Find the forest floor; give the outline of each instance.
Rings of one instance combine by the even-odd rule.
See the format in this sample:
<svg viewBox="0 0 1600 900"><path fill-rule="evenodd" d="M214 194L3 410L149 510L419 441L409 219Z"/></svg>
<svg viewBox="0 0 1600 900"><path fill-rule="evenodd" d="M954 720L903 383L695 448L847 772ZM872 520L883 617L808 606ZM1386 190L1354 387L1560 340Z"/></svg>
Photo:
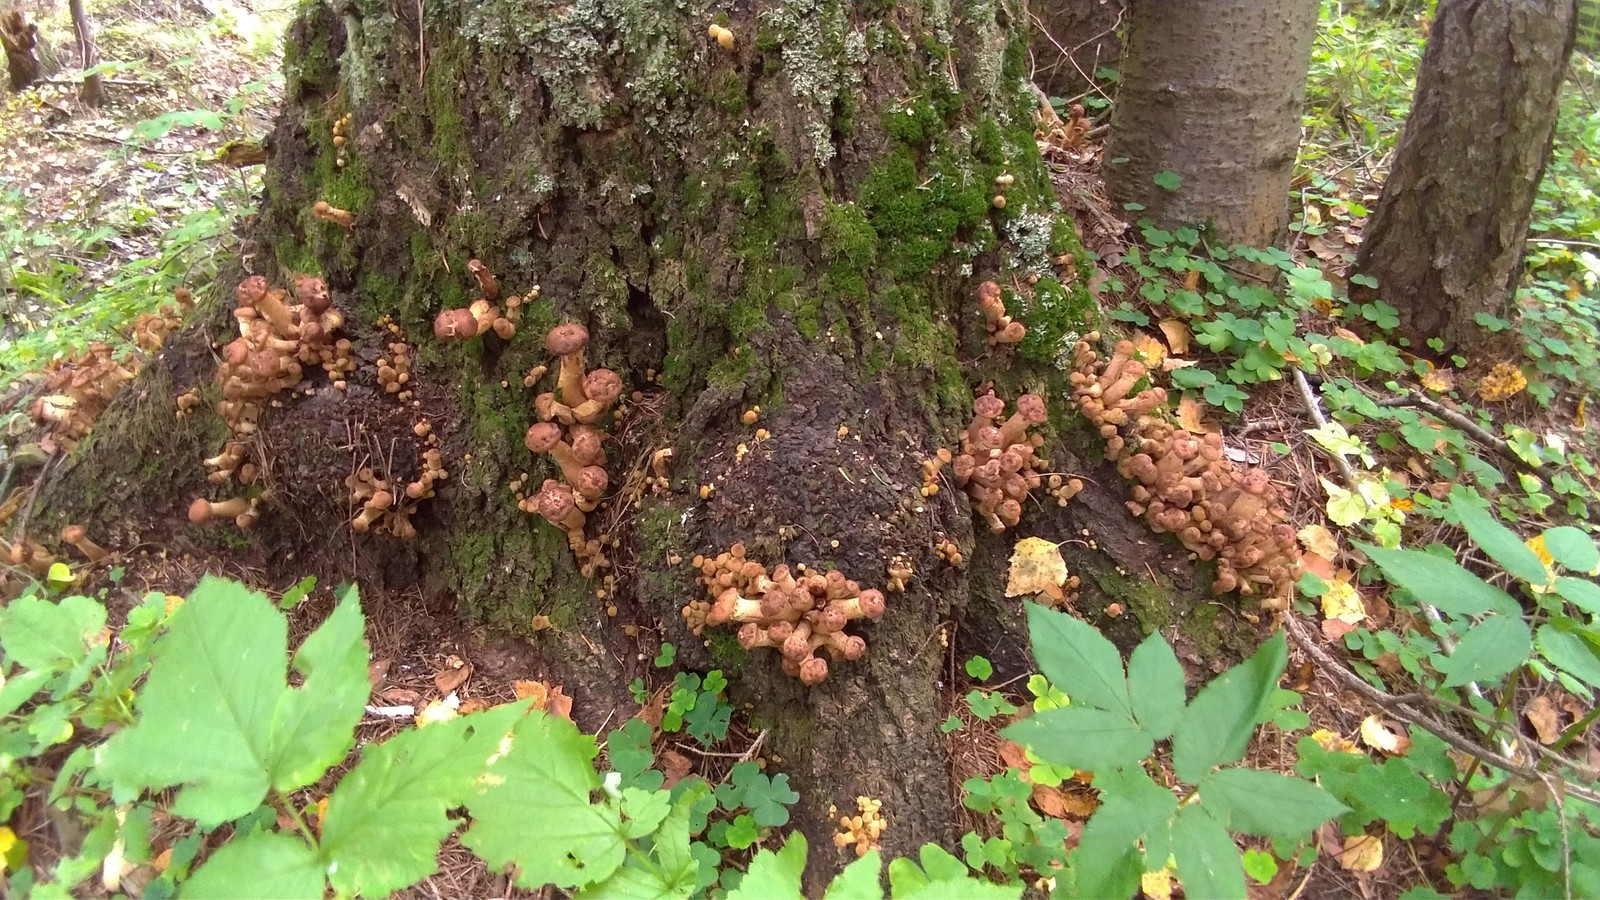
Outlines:
<svg viewBox="0 0 1600 900"><path fill-rule="evenodd" d="M1368 210L1373 207L1404 110L1394 97L1409 97L1405 56L1387 67L1338 43L1373 35L1340 32L1337 22L1320 38L1295 232L1281 268L1297 287L1260 314L1289 313L1303 327L1353 343L1316 384L1325 400L1309 404L1282 360L1268 376L1239 371L1229 338L1245 341L1250 317L1177 316L1183 291L1205 290L1187 265L1207 250L1181 235L1150 234L1113 207L1098 181L1097 118L1042 123L1040 141L1066 209L1099 264L1083 275L1099 289L1107 316L1156 354L1210 378L1193 377L1176 411L1190 431L1221 431L1235 460L1267 468L1285 492L1322 582L1350 589L1300 604L1299 639L1317 642L1324 653L1352 649L1349 669L1370 682L1398 672L1387 643L1350 646L1357 627L1373 634L1403 629L1382 591L1355 583L1350 548L1337 540L1332 524L1398 525L1467 469L1505 472L1502 512L1530 527L1587 518L1597 480L1572 461L1593 452L1584 402L1600 362L1594 345L1594 271L1565 241L1588 237L1566 225L1588 211L1545 205L1521 315L1490 345L1452 362L1385 343L1385 311L1339 301ZM261 169L223 161L269 131L281 82L276 44L290 4L269 1L110 0L94 6L109 101L97 111L82 107L69 78L7 96L0 112L0 522L14 541L24 534L37 482L73 443L57 426L41 427L29 413L58 389L51 360L103 340L126 346L129 327L183 285L204 286L221 260L239 251ZM451 614L426 607L419 597L370 611L374 714L362 724L361 738L382 739L411 721L393 713L447 697L477 705L559 688L524 679L513 650ZM1311 869L1286 866L1252 896L1391 896L1437 878L1436 861L1391 835L1378 865L1348 855L1338 831L1323 832L1323 857ZM268 590L299 576L142 548L76 573L73 590L104 591L109 606L132 604L145 590L182 591L214 567ZM1302 730L1352 737L1398 726L1303 642L1293 652L1286 687L1300 693L1310 723ZM971 667L951 667L947 707L963 722L949 737L955 783L1025 763L963 696L983 685ZM452 842L437 874L412 892L419 896L519 896ZM736 729L712 754L693 758L664 745L660 758L678 769L693 767L720 781L735 757L759 749L759 738ZM1034 793L1035 804L1076 831L1094 807L1093 792L1080 782ZM1551 178L1587 183L1587 143L1595 127L1586 111L1559 147ZM1293 772L1297 735L1263 726L1247 760L1257 768ZM1442 468L1416 418L1387 418L1374 410L1414 410L1432 416L1425 426L1464 433L1465 451ZM645 716L658 719L671 679L671 654L663 647L656 683L641 685ZM16 829L34 847L41 872L60 852L43 816ZM1558 710L1559 726L1582 718L1588 705L1558 688L1526 688ZM1403 487L1379 499L1350 481L1352 473L1385 471ZM298 640L327 606L328 585L293 614ZM1409 522L1419 544L1460 536L1434 523ZM41 24L69 55L64 5ZM1166 257L1134 254L1135 244L1162 244ZM986 686L1026 703L1021 685ZM1567 483L1531 461L1567 466Z"/></svg>

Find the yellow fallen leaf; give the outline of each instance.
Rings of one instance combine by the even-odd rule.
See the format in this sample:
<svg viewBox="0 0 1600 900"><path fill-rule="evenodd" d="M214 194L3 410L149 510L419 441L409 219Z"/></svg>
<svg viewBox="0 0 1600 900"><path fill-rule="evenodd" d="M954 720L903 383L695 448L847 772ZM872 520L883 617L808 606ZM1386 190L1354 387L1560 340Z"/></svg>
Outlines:
<svg viewBox="0 0 1600 900"><path fill-rule="evenodd" d="M7 826L0 826L0 873L10 872L20 867L26 856L26 842L19 840L13 830Z"/></svg>
<svg viewBox="0 0 1600 900"><path fill-rule="evenodd" d="M1477 394L1483 401L1496 402L1507 400L1524 390L1527 386L1526 378L1519 368L1508 362L1499 362L1477 384Z"/></svg>
<svg viewBox="0 0 1600 900"><path fill-rule="evenodd" d="M1435 393L1447 393L1455 388L1454 372L1450 370L1431 369L1421 376L1421 384L1429 391Z"/></svg>
<svg viewBox="0 0 1600 900"><path fill-rule="evenodd" d="M1336 576L1335 580L1329 584L1321 599L1321 606L1324 617L1350 624L1356 624L1366 619L1366 609L1360 595L1347 579Z"/></svg>
<svg viewBox="0 0 1600 900"><path fill-rule="evenodd" d="M1058 602L1066 599L1062 587L1067 578L1068 571L1058 545L1042 538L1030 537L1017 541L1011 558L1005 597L1012 597L1043 593Z"/></svg>
<svg viewBox="0 0 1600 900"><path fill-rule="evenodd" d="M1403 756L1410 750L1411 740L1404 732L1392 731L1377 715L1369 715L1361 722L1360 731L1362 741L1371 747L1389 756Z"/></svg>
<svg viewBox="0 0 1600 900"><path fill-rule="evenodd" d="M1586 427L1586 413L1588 396L1585 396L1579 399L1574 416L1574 424L1580 430Z"/></svg>
<svg viewBox="0 0 1600 900"><path fill-rule="evenodd" d="M1143 332L1135 332L1130 340L1139 356L1146 365L1153 368L1159 365L1167 354L1166 347L1153 336Z"/></svg>
<svg viewBox="0 0 1600 900"><path fill-rule="evenodd" d="M1524 713L1535 731L1540 743L1550 745L1560 738L1562 731L1559 724L1559 713L1547 695L1538 695L1530 702Z"/></svg>
<svg viewBox="0 0 1600 900"><path fill-rule="evenodd" d="M1207 405L1186 393L1179 401L1177 409L1177 417L1180 427L1192 433L1211 433L1220 432L1220 427L1204 419Z"/></svg>
<svg viewBox="0 0 1600 900"><path fill-rule="evenodd" d="M1192 335L1190 330L1186 323L1181 320L1169 318L1159 321L1159 327L1166 339L1172 353L1179 355L1186 353L1189 348Z"/></svg>
<svg viewBox="0 0 1600 900"><path fill-rule="evenodd" d="M1164 868L1155 872L1146 872L1141 875L1141 889L1144 895L1152 900L1170 900L1173 890L1171 873L1169 869Z"/></svg>
<svg viewBox="0 0 1600 900"><path fill-rule="evenodd" d="M1370 835L1360 834L1347 837L1344 842L1344 847L1339 857L1339 863L1344 869L1354 872L1374 872L1381 866L1383 861L1383 844L1381 839Z"/></svg>
<svg viewBox="0 0 1600 900"><path fill-rule="evenodd" d="M1339 552L1339 546L1337 540L1329 528L1319 524L1312 524L1301 528L1297 534L1305 550L1316 553L1325 559L1330 561L1336 558Z"/></svg>
<svg viewBox="0 0 1600 900"><path fill-rule="evenodd" d="M1360 753L1359 749L1355 743L1335 733L1325 729L1318 729L1309 736L1325 750L1332 752L1343 752L1355 754Z"/></svg>
<svg viewBox="0 0 1600 900"><path fill-rule="evenodd" d="M1552 590L1556 575L1553 557L1547 548L1544 535L1542 533L1525 541L1526 546L1534 553L1545 569L1545 580L1543 584L1529 584L1530 589L1536 593L1548 593Z"/></svg>

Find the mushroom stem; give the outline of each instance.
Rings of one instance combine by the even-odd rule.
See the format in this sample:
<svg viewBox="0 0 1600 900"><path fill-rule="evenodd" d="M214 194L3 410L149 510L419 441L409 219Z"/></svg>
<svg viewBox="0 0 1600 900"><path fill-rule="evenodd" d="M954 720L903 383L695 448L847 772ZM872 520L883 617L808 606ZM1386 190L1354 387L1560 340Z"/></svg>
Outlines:
<svg viewBox="0 0 1600 900"><path fill-rule="evenodd" d="M108 555L107 551L88 539L83 525L72 524L63 529L61 537L64 542L73 546L92 563L98 563Z"/></svg>

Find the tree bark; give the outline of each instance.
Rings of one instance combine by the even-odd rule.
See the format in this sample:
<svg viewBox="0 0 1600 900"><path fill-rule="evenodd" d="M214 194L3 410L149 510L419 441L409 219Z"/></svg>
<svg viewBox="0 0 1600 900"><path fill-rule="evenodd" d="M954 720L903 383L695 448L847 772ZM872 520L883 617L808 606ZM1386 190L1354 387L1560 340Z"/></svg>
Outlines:
<svg viewBox="0 0 1600 900"><path fill-rule="evenodd" d="M69 9L81 65L86 74L80 91L80 99L86 106L97 107L104 103L105 95L103 77L94 70L99 64L99 56L93 37L92 22L82 0L69 0Z"/></svg>
<svg viewBox="0 0 1600 900"><path fill-rule="evenodd" d="M1377 280L1377 288L1354 286L1351 294L1366 301L1379 296L1399 310L1402 331L1419 347L1429 338L1442 338L1447 348L1464 346L1484 333L1474 320L1479 313L1504 315L1521 274L1524 243L1536 194L1552 145L1565 69L1575 38L1576 0L1449 0L1441 3L1423 56L1415 98L1377 208L1360 249L1356 270Z"/></svg>
<svg viewBox="0 0 1600 900"><path fill-rule="evenodd" d="M359 0L304 5L287 39L285 107L271 140L263 211L246 263L282 285L296 271L325 276L361 365L339 392L317 371L263 412L252 439L262 517L252 531L181 524L190 500L240 493L240 485L207 488L201 461L220 446L214 347L237 334L226 302L170 340L44 492L45 527L89 521L116 546L159 545L218 566L231 562L360 582L369 615L415 593L512 637L495 643L477 678L543 677L565 684L582 727L615 726L635 712L627 687L667 638L689 669L722 668L777 770L788 772L801 796L794 821L812 840L811 884L848 859L833 849L834 809L852 810L858 794L882 799L891 856L935 840L954 847L960 810L939 725L955 701L940 690L958 653L984 652L1007 678L1029 667L1020 601L1001 595L1011 541L1030 534L1086 538L1063 546L1084 586L1077 609L1128 642L1152 628L1213 620L1189 561L1129 516L1115 471L1086 462L1099 437L1080 433L1058 361L1089 326L1093 305L1081 281L1058 281L1054 256L1091 272L1069 224L1054 219L1055 198L1036 146L1021 8L975 4L954 19L945 3L857 4L805 0L749 5L719 23L733 35L731 50L706 35L714 13L664 4L491 0L418 5ZM699 590L687 561L737 544L762 563L836 567L864 585L883 587L888 560L903 555L917 573L880 622L861 629L868 651L812 689L781 673L771 650L744 653L724 628L693 637L679 611ZM586 522L590 536L609 540L613 568L583 577L560 529L517 509L516 485L561 476L522 445L541 385L524 388L524 373L550 359L543 333L569 320L588 325L590 362L622 374L628 395L607 444L612 492ZM1020 530L976 535L968 499L952 486L924 498L920 466L970 421L974 389L989 383L1008 399L1028 389L1049 398L1048 452L1058 471L1085 473L1091 488L1063 510L1048 496L1030 502ZM414 516L415 540L352 532L347 475L367 465L393 480L416 477L421 418L438 438L450 476ZM482 259L510 294L542 286L514 336L445 344L431 338L434 315L468 301L468 259ZM1028 334L1015 349L990 349L973 289L997 277ZM409 404L379 388L374 364L401 335L413 347ZM632 495L624 487L659 448L672 448L671 493ZM172 395L201 388L209 404L179 419ZM354 214L351 229L313 216L317 200ZM933 547L941 535L963 549L962 567L942 564ZM1230 629L1212 626L1194 640L1212 659Z"/></svg>
<svg viewBox="0 0 1600 900"><path fill-rule="evenodd" d="M0 47L5 50L9 85L12 91L21 91L42 76L41 67L37 52L38 30L34 24L28 22L20 9L10 9L0 12Z"/></svg>
<svg viewBox="0 0 1600 900"><path fill-rule="evenodd" d="M1318 13L1316 0L1130 0L1127 45L1104 169L1108 188L1117 203L1138 203L1144 208L1132 214L1164 227L1209 222L1224 241L1260 246L1276 243L1288 221L1287 194L1298 147L1305 81ZM1179 176L1177 187L1157 185L1156 177L1166 171Z"/></svg>
<svg viewBox="0 0 1600 900"><path fill-rule="evenodd" d="M1101 81L1095 74L1103 67L1117 69L1121 62L1123 29L1127 0L1057 0L1030 5L1034 29L1032 47L1034 64L1032 75L1034 81L1050 95L1071 98L1093 91Z"/></svg>

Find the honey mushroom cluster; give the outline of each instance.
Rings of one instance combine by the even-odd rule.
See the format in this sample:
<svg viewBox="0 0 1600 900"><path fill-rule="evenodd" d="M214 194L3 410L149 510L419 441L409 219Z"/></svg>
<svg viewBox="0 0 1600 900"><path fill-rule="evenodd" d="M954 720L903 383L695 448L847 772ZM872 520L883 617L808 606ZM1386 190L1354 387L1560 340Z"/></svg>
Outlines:
<svg viewBox="0 0 1600 900"><path fill-rule="evenodd" d="M1121 476L1135 482L1127 507L1158 532L1172 533L1201 560L1217 560L1217 577L1210 590L1216 595L1233 591L1261 597L1264 609L1282 608L1300 571L1300 547L1267 473L1256 466L1239 471L1225 456L1221 434L1192 435L1151 413L1165 401L1165 391L1150 386L1137 393L1131 392L1148 374L1130 342L1120 341L1103 365L1092 345L1099 335L1093 332L1077 345L1072 383L1079 408L1098 427Z"/></svg>
<svg viewBox="0 0 1600 900"><path fill-rule="evenodd" d="M27 410L35 423L48 430L40 445L46 452L71 451L88 433L93 424L127 383L137 375L138 363L131 361L118 361L108 343L94 342L82 351L55 363L48 369L43 387L44 393L34 399Z"/></svg>
<svg viewBox="0 0 1600 900"><path fill-rule="evenodd" d="M371 467L363 467L343 481L351 492L350 503L359 510L351 521L351 528L360 534L375 529L407 541L417 535L411 520L422 500L435 496L435 485L449 477L443 465L441 451L431 447L422 453L422 472L416 480L409 483L397 494L390 479L378 478Z"/></svg>
<svg viewBox="0 0 1600 900"><path fill-rule="evenodd" d="M597 508L609 485L604 448L605 433L598 425L609 413L622 393L622 381L616 373L603 367L586 372L584 354L590 338L586 327L574 322L555 326L546 337L546 350L559 357L557 391L538 394L534 405L540 421L529 427L524 444L534 454L550 454L565 480L545 479L538 493L520 500L520 509L537 514L566 531L570 545L586 577L609 565L601 542L584 536L585 514Z"/></svg>
<svg viewBox="0 0 1600 900"><path fill-rule="evenodd" d="M881 813L882 801L865 796L858 796L856 800L858 812L855 816L841 815L838 819L840 831L834 835L834 844L839 849L853 845L855 856L860 857L876 847L888 823Z"/></svg>
<svg viewBox="0 0 1600 900"><path fill-rule="evenodd" d="M998 533L1019 523L1022 508L1021 503L1031 489L1041 485L1040 470L1048 463L1034 453L1044 443L1041 436L1028 434L1028 428L1047 422L1048 414L1043 397L1025 393L1017 398L1013 414L1005 418L1005 404L991 390L974 400L974 419L962 433L959 454L952 456L945 448L924 466L924 494L929 495L928 484L939 475L947 459L951 460L952 472L958 486L964 488L993 532Z"/></svg>
<svg viewBox="0 0 1600 900"><path fill-rule="evenodd" d="M181 325L183 317L193 306L193 294L187 287L178 287L174 292L173 302L165 304L155 312L142 314L135 319L130 331L134 343L142 350L152 353L160 349L166 338Z"/></svg>
<svg viewBox="0 0 1600 900"><path fill-rule="evenodd" d="M386 393L395 395L397 400L406 401L412 400L412 392L408 387L410 380L410 347L403 341L395 341L388 344L388 354L377 360L377 381Z"/></svg>
<svg viewBox="0 0 1600 900"><path fill-rule="evenodd" d="M251 438L256 432L263 403L281 404L272 396L301 384L307 368L322 367L334 388L343 388L346 375L357 367L349 340L333 337L344 325L344 315L334 307L325 280L302 274L293 277L294 302L286 289L272 288L262 275L251 276L237 285L235 317L241 335L223 347L216 377L223 395L216 408L230 434L219 454L205 461L209 482L220 485L236 478L242 485L254 484L260 476L260 466L250 459ZM227 516L234 518L239 527L249 527L256 519L255 503L241 499L244 509L227 513L238 503L219 509L203 507L200 499L191 506L190 521L198 524Z"/></svg>
<svg viewBox="0 0 1600 900"><path fill-rule="evenodd" d="M693 560L710 600L692 600L681 612L696 636L706 628L739 622L738 641L747 652L768 646L780 651L783 671L811 687L823 682L829 673L828 660L816 654L823 652L835 662L859 660L866 652L867 644L861 637L844 633L845 626L858 619L879 620L887 607L882 591L865 589L836 570L824 574L801 570L797 576L787 565L779 565L769 574L765 566L747 558L745 546L736 544L714 558L696 556Z"/></svg>
<svg viewBox="0 0 1600 900"><path fill-rule="evenodd" d="M352 120L352 114L346 113L332 123L332 142L336 149L335 167L342 168L348 164L348 148L349 136Z"/></svg>
<svg viewBox="0 0 1600 900"><path fill-rule="evenodd" d="M525 297L509 294L500 305L500 287L494 275L481 260L471 259L467 267L479 288L479 296L466 307L444 309L434 320L434 336L441 341L467 340L492 331L502 339L507 340L514 336L521 306L537 298L540 289L535 285Z"/></svg>
<svg viewBox="0 0 1600 900"><path fill-rule="evenodd" d="M1026 336L1026 328L1022 323L1014 320L1008 315L1001 297L1002 292L1000 286L993 280L982 282L975 290L979 308L985 318L985 327L989 334L988 341L989 346L1017 344Z"/></svg>
<svg viewBox="0 0 1600 900"><path fill-rule="evenodd" d="M11 543L7 548L5 558L11 565L27 569L34 577L42 580L47 578L49 570L56 560L42 545L30 540L20 540Z"/></svg>

